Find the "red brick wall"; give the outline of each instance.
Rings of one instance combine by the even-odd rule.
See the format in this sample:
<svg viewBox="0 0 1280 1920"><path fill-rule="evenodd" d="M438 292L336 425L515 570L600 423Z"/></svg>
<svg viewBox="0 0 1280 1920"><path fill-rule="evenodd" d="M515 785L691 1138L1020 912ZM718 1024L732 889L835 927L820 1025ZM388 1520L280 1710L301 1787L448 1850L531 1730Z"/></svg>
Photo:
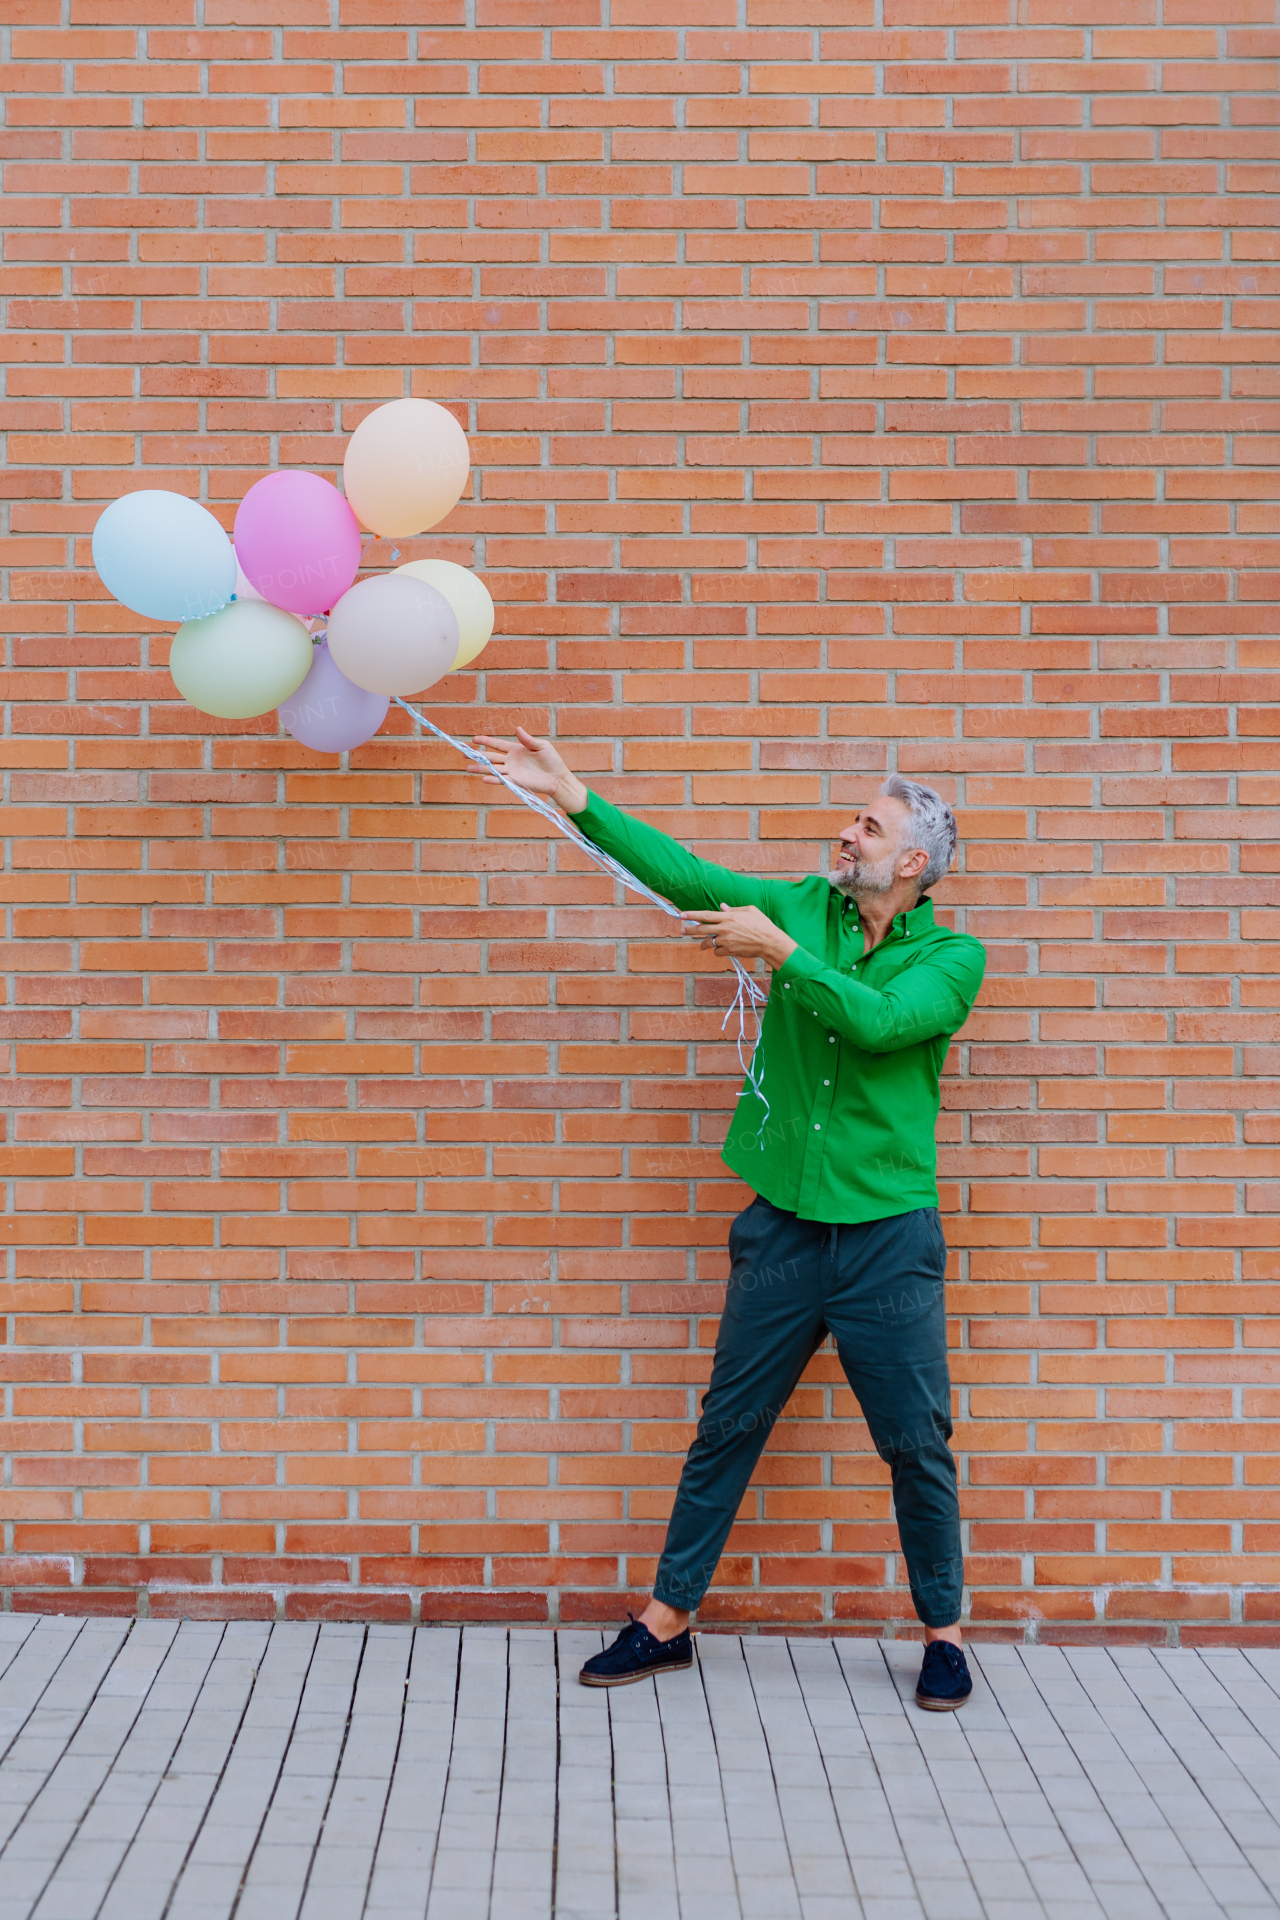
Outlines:
<svg viewBox="0 0 1280 1920"><path fill-rule="evenodd" d="M973 1622L1069 1637L1280 1634L1280 1340L1275 1322L1280 1109L1272 900L1280 854L1278 573L1280 43L1268 1L737 0L426 1L72 0L5 0L7 554L5 716L4 1577L17 1607L603 1621L648 1582L713 1336L728 1218L744 1197L716 1157L736 1081L719 1025L725 978L397 720L346 769L299 751L269 724L210 724L173 698L164 633L107 602L88 564L93 519L123 489L154 484L197 492L227 519L250 480L277 462L332 471L367 406L409 392L453 405L472 436L473 493L418 550L482 568L501 612L483 667L429 700L445 726L550 726L599 788L729 862L803 873L888 767L935 779L961 808L964 862L938 899L990 948L989 986L950 1063L941 1127ZM910 1615L885 1482L831 1355L816 1359L757 1476L705 1618L869 1629Z"/></svg>

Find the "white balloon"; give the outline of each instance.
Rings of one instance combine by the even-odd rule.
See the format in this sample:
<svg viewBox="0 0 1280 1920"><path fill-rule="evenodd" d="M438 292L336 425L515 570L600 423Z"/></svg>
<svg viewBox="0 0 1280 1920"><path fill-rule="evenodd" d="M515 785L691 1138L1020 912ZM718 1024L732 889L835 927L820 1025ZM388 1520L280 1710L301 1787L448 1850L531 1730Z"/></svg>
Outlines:
<svg viewBox="0 0 1280 1920"><path fill-rule="evenodd" d="M369 692L404 697L427 689L448 672L458 652L458 620L449 601L431 584L396 571L360 581L339 598L328 618L328 648L333 661L350 681Z"/></svg>
<svg viewBox="0 0 1280 1920"><path fill-rule="evenodd" d="M234 598L237 602L246 601L263 601L264 597L252 584L244 573L237 556L236 565L236 583L234 593Z"/></svg>
<svg viewBox="0 0 1280 1920"><path fill-rule="evenodd" d="M445 596L457 615L460 636L458 651L450 671L456 671L467 665L479 655L492 635L495 617L494 603L483 581L472 570L442 559L429 558L409 562L394 570L425 581Z"/></svg>

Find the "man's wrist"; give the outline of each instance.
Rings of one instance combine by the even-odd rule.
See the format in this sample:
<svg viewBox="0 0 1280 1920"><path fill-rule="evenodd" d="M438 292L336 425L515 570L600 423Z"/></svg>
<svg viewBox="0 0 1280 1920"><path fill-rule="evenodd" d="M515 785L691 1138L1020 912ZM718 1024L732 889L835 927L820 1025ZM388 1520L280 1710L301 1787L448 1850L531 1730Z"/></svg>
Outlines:
<svg viewBox="0 0 1280 1920"><path fill-rule="evenodd" d="M582 781L570 773L566 773L557 784L554 797L557 803L565 813L572 816L585 810L589 802L590 796L589 791Z"/></svg>
<svg viewBox="0 0 1280 1920"><path fill-rule="evenodd" d="M770 949L764 957L772 970L780 969L797 949L799 943L778 929L776 938L770 941Z"/></svg>

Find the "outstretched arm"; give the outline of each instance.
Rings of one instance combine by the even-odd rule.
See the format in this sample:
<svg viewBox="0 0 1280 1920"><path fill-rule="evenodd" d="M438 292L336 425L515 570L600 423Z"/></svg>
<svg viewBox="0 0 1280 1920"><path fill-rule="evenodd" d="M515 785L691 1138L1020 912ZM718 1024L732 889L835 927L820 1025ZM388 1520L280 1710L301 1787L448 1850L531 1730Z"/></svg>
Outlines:
<svg viewBox="0 0 1280 1920"><path fill-rule="evenodd" d="M697 858L670 836L616 808L593 793L569 769L555 746L518 728L516 739L476 735L473 740L508 777L528 790L554 799L584 834L679 908L757 907L768 913L773 888L769 881L735 873ZM490 784L497 784L491 775L483 775Z"/></svg>
<svg viewBox="0 0 1280 1920"><path fill-rule="evenodd" d="M555 747L549 741L536 739L522 728L518 728L516 740L490 736L474 736L473 741L508 778L529 791L553 799L567 815L576 816L586 809L591 797L584 783L572 773ZM487 784L500 784L492 774L482 775Z"/></svg>

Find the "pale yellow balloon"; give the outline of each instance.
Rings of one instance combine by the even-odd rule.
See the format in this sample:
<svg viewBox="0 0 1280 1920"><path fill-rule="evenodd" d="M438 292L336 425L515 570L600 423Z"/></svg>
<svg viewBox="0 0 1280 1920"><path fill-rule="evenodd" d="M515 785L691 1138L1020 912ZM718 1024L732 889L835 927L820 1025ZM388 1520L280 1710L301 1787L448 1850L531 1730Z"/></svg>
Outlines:
<svg viewBox="0 0 1280 1920"><path fill-rule="evenodd" d="M425 399L402 399L379 406L360 423L350 439L344 461L344 483L347 500L362 524L380 536L406 539L441 522L461 497L470 470L467 437L450 411Z"/></svg>
<svg viewBox="0 0 1280 1920"><path fill-rule="evenodd" d="M485 584L475 573L453 562L432 558L409 562L394 570L423 580L435 588L449 601L457 617L460 637L458 651L450 671L456 671L472 662L481 652L492 635L495 617L494 604Z"/></svg>

